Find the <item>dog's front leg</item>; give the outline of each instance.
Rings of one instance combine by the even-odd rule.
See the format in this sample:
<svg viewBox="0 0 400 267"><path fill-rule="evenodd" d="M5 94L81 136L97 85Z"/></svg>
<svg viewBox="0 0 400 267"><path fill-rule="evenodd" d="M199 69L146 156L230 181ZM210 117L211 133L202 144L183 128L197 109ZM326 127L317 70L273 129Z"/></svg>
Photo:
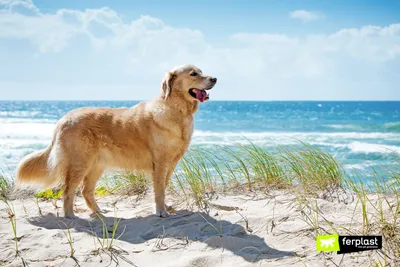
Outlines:
<svg viewBox="0 0 400 267"><path fill-rule="evenodd" d="M166 177L168 173L168 167L161 164L155 164L154 167L152 179L153 181L155 200L155 215L159 216L160 217L166 217L170 216L166 209L165 202L165 187L166 187L165 183Z"/></svg>

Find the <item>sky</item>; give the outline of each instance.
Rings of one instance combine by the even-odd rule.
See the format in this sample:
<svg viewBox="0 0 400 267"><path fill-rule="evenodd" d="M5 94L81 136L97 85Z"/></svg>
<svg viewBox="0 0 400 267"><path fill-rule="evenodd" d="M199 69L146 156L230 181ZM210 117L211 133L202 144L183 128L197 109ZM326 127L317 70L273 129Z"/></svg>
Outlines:
<svg viewBox="0 0 400 267"><path fill-rule="evenodd" d="M248 0L204 0L200 1L162 0L131 1L79 0L0 0L0 100L145 100L158 96L163 74L177 65L188 63L197 65L204 73L218 78L218 83L209 95L212 100L400 100L400 1L370 0Z"/></svg>

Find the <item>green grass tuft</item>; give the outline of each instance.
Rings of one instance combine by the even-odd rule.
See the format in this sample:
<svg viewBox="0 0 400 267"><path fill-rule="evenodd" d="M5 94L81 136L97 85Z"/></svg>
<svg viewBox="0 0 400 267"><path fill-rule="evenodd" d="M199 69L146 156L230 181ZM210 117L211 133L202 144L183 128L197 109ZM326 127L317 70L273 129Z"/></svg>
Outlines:
<svg viewBox="0 0 400 267"><path fill-rule="evenodd" d="M298 150L289 152L287 151L282 151L283 164L286 171L287 180L291 181L301 186L306 191L312 193L325 190L326 189L339 187L343 185L344 172L341 166L332 155L321 150L305 144L303 144Z"/></svg>
<svg viewBox="0 0 400 267"><path fill-rule="evenodd" d="M13 183L11 179L6 178L6 176L0 173L0 197L5 198L7 198L8 194L10 193L12 188L13 188Z"/></svg>
<svg viewBox="0 0 400 267"><path fill-rule="evenodd" d="M343 186L344 171L340 165L330 154L306 144L302 144L294 150L290 151L286 150L270 151L255 145L250 140L248 145L239 144L227 147L220 147L218 155L213 154L203 149L196 148L189 151L180 162L179 167L174 176L177 183L185 194L191 193L197 204L201 204L205 193L214 192L217 185L223 185L229 182L232 184L246 184L249 191L253 190L256 185L257 189L261 186L267 190L274 189L289 188L295 186L299 186L304 189L307 193L317 193L325 190Z"/></svg>
<svg viewBox="0 0 400 267"><path fill-rule="evenodd" d="M95 195L102 197L113 194L124 195L142 195L146 194L150 187L150 182L149 178L145 175L140 173L134 173L127 171L123 171L106 175L101 179L95 191Z"/></svg>

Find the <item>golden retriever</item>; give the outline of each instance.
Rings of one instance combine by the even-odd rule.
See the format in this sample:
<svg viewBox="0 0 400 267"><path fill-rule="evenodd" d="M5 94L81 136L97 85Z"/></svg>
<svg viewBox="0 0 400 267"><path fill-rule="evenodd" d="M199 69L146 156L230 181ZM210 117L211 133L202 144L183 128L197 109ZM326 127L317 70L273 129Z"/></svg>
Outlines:
<svg viewBox="0 0 400 267"><path fill-rule="evenodd" d="M96 184L106 168L120 168L152 174L155 199L155 215L166 218L168 214L165 204L165 189L176 166L187 150L192 136L194 123L193 116L198 109L199 102L207 101L209 96L206 90L212 89L218 80L213 77L204 75L200 69L192 65L184 65L175 68L166 74L161 85L160 95L151 101L140 103L131 108L80 108L71 111L58 121L54 133L52 143L45 149L26 156L19 165L17 171L17 183L35 183L49 187L60 181L63 188L63 200L64 216L70 218L76 218L73 211L74 196L78 186L83 183L82 194L88 207L96 214L101 212L95 200L94 193Z"/></svg>

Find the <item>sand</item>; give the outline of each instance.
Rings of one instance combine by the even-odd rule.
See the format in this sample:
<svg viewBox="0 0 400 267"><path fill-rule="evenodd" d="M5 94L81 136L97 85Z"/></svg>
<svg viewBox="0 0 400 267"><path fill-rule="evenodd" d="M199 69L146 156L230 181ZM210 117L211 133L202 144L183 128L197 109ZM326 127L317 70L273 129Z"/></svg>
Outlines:
<svg viewBox="0 0 400 267"><path fill-rule="evenodd" d="M315 231L304 219L308 211L300 207L294 194L283 191L275 191L267 195L263 194L219 195L210 201L212 207L206 212L198 209L181 199L170 194L168 198L176 211L168 218L160 218L152 215L153 201L151 193L140 199L134 197L109 196L99 199L99 204L106 212L103 219L110 237L117 222L116 218L121 218L114 236L119 238L113 241L111 248L107 248L112 240L97 239L94 235L103 236L103 224L100 219L91 217L82 198L77 198L75 208L78 219L66 219L61 217L62 209L54 207L62 205L61 201L44 201L33 199L15 200L10 202L15 210L17 221L17 234L19 242L20 257L15 258L13 235L5 205L0 203L0 266L22 266L22 259L30 266L153 266L194 266L198 267L219 266L337 266L364 266L368 264L368 252L342 255L334 253L318 253L315 248ZM336 199L326 200L318 199L319 211L325 218L336 225L357 227L361 225L360 207L356 205L356 201L346 204ZM70 257L70 248L67 227L73 240L74 256Z"/></svg>

